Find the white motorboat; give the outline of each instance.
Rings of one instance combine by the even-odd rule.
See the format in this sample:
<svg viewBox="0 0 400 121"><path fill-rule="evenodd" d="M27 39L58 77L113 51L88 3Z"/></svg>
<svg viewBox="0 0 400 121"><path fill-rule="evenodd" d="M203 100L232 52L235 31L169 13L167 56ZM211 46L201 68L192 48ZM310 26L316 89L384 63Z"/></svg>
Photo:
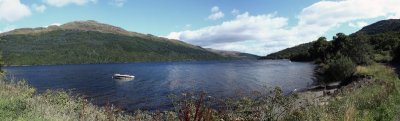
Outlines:
<svg viewBox="0 0 400 121"><path fill-rule="evenodd" d="M111 77L114 79L132 79L136 76L131 75L117 74L115 74Z"/></svg>

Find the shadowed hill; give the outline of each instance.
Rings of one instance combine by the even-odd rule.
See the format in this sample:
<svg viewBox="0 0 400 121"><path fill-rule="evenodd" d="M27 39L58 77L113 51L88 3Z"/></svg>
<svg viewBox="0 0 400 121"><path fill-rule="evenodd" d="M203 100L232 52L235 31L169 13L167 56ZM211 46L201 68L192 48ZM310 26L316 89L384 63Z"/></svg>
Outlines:
<svg viewBox="0 0 400 121"><path fill-rule="evenodd" d="M366 34L370 35L382 33L393 32L400 32L400 19L388 19L390 20L385 20L379 21L370 25L364 27L355 34Z"/></svg>

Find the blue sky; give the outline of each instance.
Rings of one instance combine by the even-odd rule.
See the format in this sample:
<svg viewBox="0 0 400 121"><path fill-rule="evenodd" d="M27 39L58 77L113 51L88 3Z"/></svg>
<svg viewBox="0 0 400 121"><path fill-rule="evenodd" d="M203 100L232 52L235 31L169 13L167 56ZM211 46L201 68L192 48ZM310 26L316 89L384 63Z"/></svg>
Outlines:
<svg viewBox="0 0 400 121"><path fill-rule="evenodd" d="M3 32L17 28L28 27L44 27L53 24L62 24L68 22L79 20L93 20L121 27L127 30L132 31L166 37L173 39L178 39L193 44L211 48L246 52L260 55L264 55L282 49L314 40L320 36L325 36L330 39L336 32L343 32L347 34L354 32L366 25L382 19L393 18L398 18L400 15L400 2L397 0L371 0L367 2L364 0L335 0L331 1L309 0L300 1L298 0L227 0L0 0L0 31Z"/></svg>

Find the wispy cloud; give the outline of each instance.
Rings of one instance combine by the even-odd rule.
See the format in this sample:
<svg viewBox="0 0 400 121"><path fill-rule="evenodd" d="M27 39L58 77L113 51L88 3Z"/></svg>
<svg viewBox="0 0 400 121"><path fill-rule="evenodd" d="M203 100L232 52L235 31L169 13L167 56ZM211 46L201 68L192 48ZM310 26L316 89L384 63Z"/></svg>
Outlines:
<svg viewBox="0 0 400 121"><path fill-rule="evenodd" d="M218 6L215 6L211 8L211 13L207 18L207 19L212 20L216 20L220 19L224 17L224 13L221 11L220 10Z"/></svg>
<svg viewBox="0 0 400 121"><path fill-rule="evenodd" d="M236 9L233 9L231 12L232 15L236 15L235 16L240 14L240 10Z"/></svg>
<svg viewBox="0 0 400 121"><path fill-rule="evenodd" d="M46 9L47 7L44 5L32 4L32 9L38 12L43 13Z"/></svg>
<svg viewBox="0 0 400 121"><path fill-rule="evenodd" d="M45 3L51 6L61 7L71 4L80 5L84 5L88 3L95 3L98 1L96 0L44 0Z"/></svg>
<svg viewBox="0 0 400 121"><path fill-rule="evenodd" d="M111 3L110 4L117 7L123 7L124 5L127 1L128 0L111 0Z"/></svg>
<svg viewBox="0 0 400 121"><path fill-rule="evenodd" d="M191 29L192 25L191 24L187 24L184 26L183 27L184 30L188 30Z"/></svg>

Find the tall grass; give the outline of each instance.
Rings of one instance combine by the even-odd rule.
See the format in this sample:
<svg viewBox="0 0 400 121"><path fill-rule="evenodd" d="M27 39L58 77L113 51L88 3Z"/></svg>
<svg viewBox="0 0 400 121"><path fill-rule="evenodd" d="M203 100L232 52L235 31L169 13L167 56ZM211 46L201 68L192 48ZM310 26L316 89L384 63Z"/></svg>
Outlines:
<svg viewBox="0 0 400 121"><path fill-rule="evenodd" d="M363 76L371 79L362 79L340 89L338 94L332 97L328 105L306 107L303 111L305 116L302 120L314 119L315 120L345 120L343 121L366 120L368 121L373 120L387 121L396 120L400 120L395 117L400 115L400 100L399 85L400 81L397 76L393 69L383 65L377 64L373 64L375 65L361 67L357 67L356 75L365 75Z"/></svg>
<svg viewBox="0 0 400 121"><path fill-rule="evenodd" d="M139 112L132 114L126 114L114 106L110 105L103 107L98 107L93 105L89 103L85 99L77 97L73 97L68 93L64 91L46 91L45 93L38 95L34 95L35 89L29 86L22 81L7 81L3 79L0 79L0 120L9 121L19 120L20 121L108 121L133 120L137 121L144 120L153 120L153 113L143 112Z"/></svg>

